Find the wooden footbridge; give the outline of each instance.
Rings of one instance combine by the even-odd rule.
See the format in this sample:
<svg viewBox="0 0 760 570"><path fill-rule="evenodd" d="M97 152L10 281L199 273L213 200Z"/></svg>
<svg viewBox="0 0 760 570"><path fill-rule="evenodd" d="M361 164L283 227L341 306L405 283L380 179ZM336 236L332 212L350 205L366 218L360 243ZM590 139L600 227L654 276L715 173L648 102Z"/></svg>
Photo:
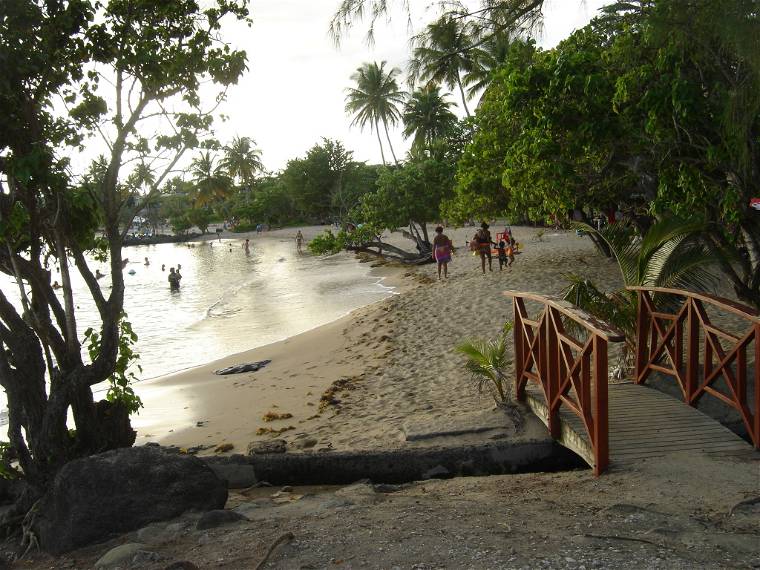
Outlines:
<svg viewBox="0 0 760 570"><path fill-rule="evenodd" d="M760 318L753 309L721 298L674 289L633 287L638 300L635 374L632 382L610 383L608 375L610 347L624 342L626 337L620 331L561 299L507 290L504 295L513 298L516 393L544 422L555 439L584 458L598 475L610 466L621 467L646 459L683 451L724 454L744 454L760 448ZM735 411L753 445L696 408L703 397L712 398ZM645 385L652 373L666 377L679 388L680 400ZM745 330L738 334L713 325L709 314L731 316ZM671 311L656 308L662 297L678 309ZM525 302L538 307L532 319Z"/></svg>

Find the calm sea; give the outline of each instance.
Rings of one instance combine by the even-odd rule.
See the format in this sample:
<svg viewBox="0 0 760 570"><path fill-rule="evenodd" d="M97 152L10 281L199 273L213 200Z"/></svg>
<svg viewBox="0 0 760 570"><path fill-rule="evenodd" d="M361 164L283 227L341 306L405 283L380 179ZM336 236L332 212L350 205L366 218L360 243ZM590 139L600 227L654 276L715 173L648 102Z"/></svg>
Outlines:
<svg viewBox="0 0 760 570"><path fill-rule="evenodd" d="M125 309L138 337L137 348L143 370L140 379L148 379L196 366L227 355L278 341L332 321L357 308L379 300L391 294L391 289L382 285L381 280L369 274L369 267L344 254L321 258L297 254L294 240L262 238L251 240L250 252L246 254L240 239L186 244L166 244L125 248L123 256L130 258L125 268ZM79 332L98 323L96 310L82 282L77 280L74 287ZM167 277L170 268L180 264L183 277L179 291L170 291ZM3 276L0 286L9 297L18 297L16 285ZM107 293L111 277L107 276L99 282ZM93 263L92 268L108 273L107 266ZM0 404L4 408L4 394Z"/></svg>

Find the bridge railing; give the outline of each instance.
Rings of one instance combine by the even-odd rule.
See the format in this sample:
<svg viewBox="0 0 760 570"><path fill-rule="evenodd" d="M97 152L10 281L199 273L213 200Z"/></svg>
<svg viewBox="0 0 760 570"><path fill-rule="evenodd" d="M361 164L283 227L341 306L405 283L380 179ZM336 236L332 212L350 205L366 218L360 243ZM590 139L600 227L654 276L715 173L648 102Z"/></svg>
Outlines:
<svg viewBox="0 0 760 570"><path fill-rule="evenodd" d="M694 406L707 393L738 411L756 449L760 449L760 318L754 309L720 297L674 289L653 287L627 287L638 294L638 302L635 383L644 384L651 372L656 371L675 378L687 404ZM725 314L734 315L745 328L744 332L737 334L724 330L711 322L706 306ZM673 313L658 310L652 298L652 294L667 294L680 301L680 308ZM752 351L753 364L750 369L748 361L748 350ZM722 378L725 382L724 391L715 385ZM749 382L753 387L752 394L748 390ZM721 341L728 343L726 348Z"/></svg>
<svg viewBox="0 0 760 570"><path fill-rule="evenodd" d="M608 343L622 342L625 336L616 329L562 299L525 292L505 291L505 295L513 299L514 322L515 381L517 398L524 401L526 385L530 382L540 386L546 406L547 424L552 437L559 440L561 433L560 408L568 410L580 418L592 448L594 472L597 476L609 466L608 421ZM538 303L542 306L536 317L531 318L525 305L526 301ZM585 340L574 337L564 326L570 320L576 325L571 329L580 331Z"/></svg>

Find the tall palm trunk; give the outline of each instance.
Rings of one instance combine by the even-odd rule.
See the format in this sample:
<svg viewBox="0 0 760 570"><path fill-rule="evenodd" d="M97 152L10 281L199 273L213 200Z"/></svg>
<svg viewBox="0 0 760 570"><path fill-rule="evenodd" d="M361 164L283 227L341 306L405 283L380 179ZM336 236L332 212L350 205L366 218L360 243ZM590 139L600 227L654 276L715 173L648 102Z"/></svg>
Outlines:
<svg viewBox="0 0 760 570"><path fill-rule="evenodd" d="M386 137L389 146L395 165L398 166L398 162L394 151L389 137L389 134L386 121L383 121Z"/></svg>
<svg viewBox="0 0 760 570"><path fill-rule="evenodd" d="M384 167L385 166L387 165L385 158L384 153L382 142L379 130L379 125L377 121L375 121L375 130L377 134L378 141L380 148L381 156Z"/></svg>
<svg viewBox="0 0 760 570"><path fill-rule="evenodd" d="M460 74L457 72L457 82L460 92L464 109L467 116L469 118L471 117L471 113L469 111L466 101L466 97L461 80Z"/></svg>

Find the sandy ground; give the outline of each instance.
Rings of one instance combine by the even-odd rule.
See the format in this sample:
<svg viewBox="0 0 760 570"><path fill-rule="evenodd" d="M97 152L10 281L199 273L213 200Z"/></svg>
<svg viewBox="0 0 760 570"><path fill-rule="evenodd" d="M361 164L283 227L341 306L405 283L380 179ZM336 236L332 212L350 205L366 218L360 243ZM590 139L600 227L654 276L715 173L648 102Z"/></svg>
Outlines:
<svg viewBox="0 0 760 570"><path fill-rule="evenodd" d="M135 567L158 570L184 559L195 565L172 568L293 569L358 568L419 570L448 569L567 568L683 569L760 567L760 461L757 453L726 457L689 452L592 477L590 470L426 481L396 486L362 482L348 487L258 488L232 492L227 506L250 520L204 531L195 530L196 514L163 523L54 559L38 554L13 568L88 568L111 547L127 542L140 542L151 555ZM565 232L547 231L540 242L532 228L514 228L523 250L511 271L480 273L479 260L463 249L454 257L449 281L437 282L433 265L415 269L387 269L401 285L396 296L302 335L140 386L147 407L141 419L153 422L140 431L140 443L150 440L190 447L231 443L242 453L249 442L277 437L287 440L293 452L306 447L342 449L404 446L403 427L410 420L440 425L493 407L489 396L477 392L453 346L465 338L494 336L511 314L511 304L500 292L506 289L556 294L564 287L568 270L593 279L604 290L620 286L616 265L596 254L590 241ZM224 365L272 358L272 363L260 372L230 377L215 376L211 371ZM472 228L449 232L455 244L463 246ZM268 411L293 414L292 418L264 422L262 416ZM290 428L280 434L255 435L258 428ZM339 388L331 390L320 412L320 397L339 380Z"/></svg>
<svg viewBox="0 0 760 570"><path fill-rule="evenodd" d="M493 271L482 274L479 260L464 247L475 228L446 231L458 250L449 268L449 280L438 281L434 264L412 269L387 267L373 269L388 278L387 283L398 286L397 295L357 311L336 322L277 343L228 357L195 369L140 384L138 390L146 405L135 425L139 428L138 443L153 441L188 448L203 446L209 454L220 444L231 444L230 453L244 452L250 442L277 437L287 440L294 448L302 448L305 440L315 448L363 449L404 445L403 424L408 421L440 423L455 415L466 415L493 407L490 396L479 393L464 371L462 357L453 350L464 339L494 337L511 315L511 301L501 294L506 289L556 294L566 286L565 274L571 271L594 280L604 290L621 285L617 265L597 255L589 239L576 237L572 232L548 231L539 239L534 228L515 227L514 234L522 249L512 269L500 271L496 258ZM272 363L259 372L227 376L214 375L213 371L228 365L270 359ZM257 235L252 240L291 237L296 230L291 228ZM409 247L410 242L397 233L385 236L388 242ZM313 227L302 229L307 240L325 228ZM270 421L262 419L269 412L287 417ZM321 399L327 390L331 391L326 401Z"/></svg>

